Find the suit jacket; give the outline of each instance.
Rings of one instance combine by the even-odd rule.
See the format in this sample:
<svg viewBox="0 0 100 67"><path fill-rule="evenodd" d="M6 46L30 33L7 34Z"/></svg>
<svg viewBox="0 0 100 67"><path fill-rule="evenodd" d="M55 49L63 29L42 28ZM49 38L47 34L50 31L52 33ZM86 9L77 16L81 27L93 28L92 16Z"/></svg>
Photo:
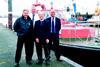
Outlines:
<svg viewBox="0 0 100 67"><path fill-rule="evenodd" d="M61 28L61 23L59 18L55 17L55 25L56 33L54 34L59 35L59 32ZM49 26L49 33L51 33L51 17L47 18L46 20Z"/></svg>
<svg viewBox="0 0 100 67"><path fill-rule="evenodd" d="M50 27L48 26L46 21L44 20L43 20L41 25L41 22L42 21L38 20L35 22L34 32L35 34L35 38L37 38L41 39L46 38L44 39L48 38L49 30L48 28Z"/></svg>

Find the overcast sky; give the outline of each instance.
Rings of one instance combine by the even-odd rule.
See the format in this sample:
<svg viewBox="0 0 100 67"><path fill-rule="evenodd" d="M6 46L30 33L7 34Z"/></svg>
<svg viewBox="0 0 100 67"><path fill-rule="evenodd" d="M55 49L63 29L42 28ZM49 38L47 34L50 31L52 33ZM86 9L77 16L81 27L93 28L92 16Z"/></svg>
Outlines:
<svg viewBox="0 0 100 67"><path fill-rule="evenodd" d="M97 2L99 2L100 4L100 1L98 0L76 0L77 10L79 12L83 13L84 11L84 13L88 11L88 12L93 13L96 7ZM28 8L31 12L32 4L33 3L35 3L35 0L12 0L13 2L12 1L13 5L13 13L16 14L21 14L21 13L24 8ZM46 5L46 8L50 9L51 4L50 6L51 2L52 1L53 1L54 6L52 6L56 9L63 9L65 7L70 6L71 9L72 7L72 0L42 0L38 0L39 2ZM8 10L7 2L6 1L8 0L0 0L0 15L1 15L7 14L7 8Z"/></svg>

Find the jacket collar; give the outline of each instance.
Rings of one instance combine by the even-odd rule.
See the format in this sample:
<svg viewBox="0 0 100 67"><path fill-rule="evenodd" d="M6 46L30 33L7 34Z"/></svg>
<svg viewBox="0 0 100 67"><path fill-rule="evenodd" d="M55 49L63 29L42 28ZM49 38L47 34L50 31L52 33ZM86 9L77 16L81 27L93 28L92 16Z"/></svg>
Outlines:
<svg viewBox="0 0 100 67"><path fill-rule="evenodd" d="M28 20L32 19L28 16L27 20ZM21 18L24 19L25 19L23 15Z"/></svg>

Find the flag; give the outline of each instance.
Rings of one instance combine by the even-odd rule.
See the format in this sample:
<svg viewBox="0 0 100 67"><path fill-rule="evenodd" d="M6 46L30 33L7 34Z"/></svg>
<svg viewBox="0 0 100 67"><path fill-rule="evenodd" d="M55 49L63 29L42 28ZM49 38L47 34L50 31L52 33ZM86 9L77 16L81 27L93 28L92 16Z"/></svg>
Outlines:
<svg viewBox="0 0 100 67"><path fill-rule="evenodd" d="M73 3L74 11L75 14L77 10L76 7L76 3Z"/></svg>

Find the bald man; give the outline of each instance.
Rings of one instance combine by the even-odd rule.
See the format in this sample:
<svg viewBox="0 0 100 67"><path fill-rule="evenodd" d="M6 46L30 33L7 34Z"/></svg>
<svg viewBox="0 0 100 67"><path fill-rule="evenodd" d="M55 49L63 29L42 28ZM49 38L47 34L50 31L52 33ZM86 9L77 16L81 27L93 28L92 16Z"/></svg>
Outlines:
<svg viewBox="0 0 100 67"><path fill-rule="evenodd" d="M48 30L49 28L49 33L50 35L49 36L51 49L55 52L56 57L57 61L62 61L60 59L61 51L60 53L59 42L59 32L61 28L61 24L60 19L55 16L55 10L52 9L50 12L51 17L47 18L46 20L49 26Z"/></svg>
<svg viewBox="0 0 100 67"><path fill-rule="evenodd" d="M35 23L34 31L35 29L35 38L36 48L38 59L37 65L38 64L42 64L43 62L42 51L43 53L42 48L43 47L44 48L45 58L46 65L47 64L49 64L49 58L50 60L49 51L48 45L49 41L48 36L48 30L49 32L47 24L45 23L47 23L44 19L45 13L44 15L44 11L40 11L39 13L38 11L39 21L38 19Z"/></svg>

